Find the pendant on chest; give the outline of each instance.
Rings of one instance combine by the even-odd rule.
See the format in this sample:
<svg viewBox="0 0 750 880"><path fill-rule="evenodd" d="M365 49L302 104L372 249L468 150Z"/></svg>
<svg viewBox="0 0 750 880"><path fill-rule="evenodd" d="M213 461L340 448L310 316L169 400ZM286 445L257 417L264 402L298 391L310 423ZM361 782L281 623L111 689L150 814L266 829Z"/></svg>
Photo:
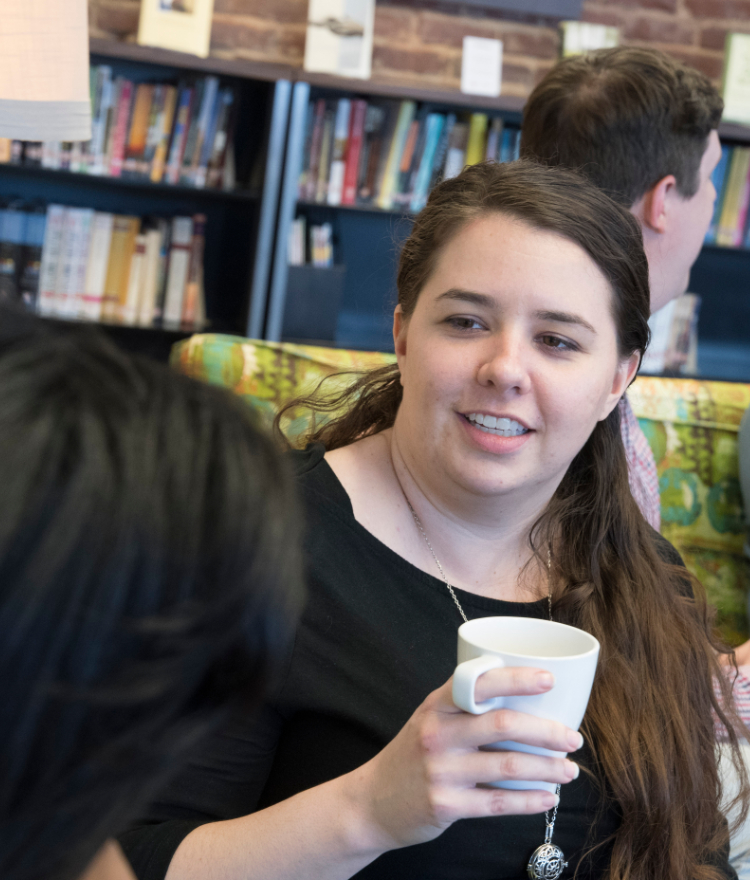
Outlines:
<svg viewBox="0 0 750 880"><path fill-rule="evenodd" d="M568 865L564 860L564 855L561 849L555 845L545 842L534 851L527 865L527 873L529 880L557 880Z"/></svg>

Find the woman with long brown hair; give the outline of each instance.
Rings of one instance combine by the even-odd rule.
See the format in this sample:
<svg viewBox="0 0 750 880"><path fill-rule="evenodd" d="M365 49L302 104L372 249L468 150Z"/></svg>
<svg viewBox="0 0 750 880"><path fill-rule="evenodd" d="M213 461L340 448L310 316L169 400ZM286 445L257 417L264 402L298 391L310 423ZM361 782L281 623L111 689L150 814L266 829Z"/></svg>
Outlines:
<svg viewBox="0 0 750 880"><path fill-rule="evenodd" d="M309 601L280 688L261 716L228 730L123 843L141 880L285 878L430 878L520 878L545 835L545 810L573 875L611 880L711 880L735 876L727 861L712 711L727 725L736 752L732 720L713 695L712 676L723 682L701 586L691 580L673 548L646 524L631 495L616 410L648 342L648 271L637 222L574 172L515 163L477 165L435 188L401 252L394 330L397 365L364 376L339 398L307 401L335 418L309 435L307 448L293 453L306 503ZM507 709L472 717L456 709L450 697L457 629L463 619L492 615L549 617L592 633L601 643L600 663L581 733ZM555 685L540 669L500 669L480 677L476 697L542 693ZM575 760L480 749L501 739L574 754ZM495 789L487 783L534 778L561 785L560 793Z"/></svg>

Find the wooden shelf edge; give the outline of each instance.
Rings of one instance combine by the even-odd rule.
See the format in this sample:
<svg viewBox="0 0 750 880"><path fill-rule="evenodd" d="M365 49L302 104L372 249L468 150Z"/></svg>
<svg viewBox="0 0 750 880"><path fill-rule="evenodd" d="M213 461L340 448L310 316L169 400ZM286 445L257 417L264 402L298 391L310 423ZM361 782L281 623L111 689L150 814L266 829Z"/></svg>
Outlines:
<svg viewBox="0 0 750 880"><path fill-rule="evenodd" d="M195 70L241 78L271 82L281 79L293 80L295 69L289 66L241 59L226 59L215 56L204 58L191 54L156 47L142 46L136 43L91 37L89 41L89 50L91 54L129 61Z"/></svg>

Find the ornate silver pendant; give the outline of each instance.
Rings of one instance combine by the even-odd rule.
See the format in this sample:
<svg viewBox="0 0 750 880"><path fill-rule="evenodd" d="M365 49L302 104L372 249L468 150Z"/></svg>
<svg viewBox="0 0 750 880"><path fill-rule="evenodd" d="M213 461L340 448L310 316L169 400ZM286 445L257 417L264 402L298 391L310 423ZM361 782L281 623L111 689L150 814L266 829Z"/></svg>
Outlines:
<svg viewBox="0 0 750 880"><path fill-rule="evenodd" d="M561 849L553 844L546 842L534 851L527 865L527 873L530 880L557 880L568 865L564 860L564 855Z"/></svg>

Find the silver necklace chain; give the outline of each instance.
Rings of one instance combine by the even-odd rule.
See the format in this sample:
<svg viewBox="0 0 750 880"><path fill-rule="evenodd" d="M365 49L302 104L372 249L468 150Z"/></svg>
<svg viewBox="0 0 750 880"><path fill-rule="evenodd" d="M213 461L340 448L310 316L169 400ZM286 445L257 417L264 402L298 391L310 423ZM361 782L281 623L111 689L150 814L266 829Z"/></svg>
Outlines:
<svg viewBox="0 0 750 880"><path fill-rule="evenodd" d="M544 843L534 851L527 866L527 874L530 880L558 880L567 864L560 848L552 844L552 837L559 807L561 787L559 783L556 788L558 802L553 811L550 819L549 811L545 812L545 820L546 826ZM427 545L443 580L464 622L469 621L461 605L453 587L450 583L415 510L404 492L404 497L417 527ZM547 565L548 579L548 588L547 593L549 620L553 622L551 589L550 585L551 573L551 551L548 547Z"/></svg>

